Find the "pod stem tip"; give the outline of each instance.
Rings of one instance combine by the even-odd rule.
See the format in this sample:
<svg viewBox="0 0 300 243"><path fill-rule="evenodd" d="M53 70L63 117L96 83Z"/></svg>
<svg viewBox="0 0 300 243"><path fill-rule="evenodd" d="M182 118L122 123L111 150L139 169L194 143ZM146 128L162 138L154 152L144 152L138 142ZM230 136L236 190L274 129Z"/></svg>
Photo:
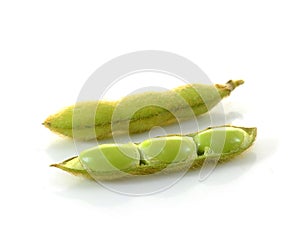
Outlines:
<svg viewBox="0 0 300 243"><path fill-rule="evenodd" d="M50 164L49 167L55 167L59 168L59 165L57 164Z"/></svg>
<svg viewBox="0 0 300 243"><path fill-rule="evenodd" d="M237 87L243 84L244 84L244 80L229 80L226 84L228 87L229 85L229 88L231 91L235 89Z"/></svg>

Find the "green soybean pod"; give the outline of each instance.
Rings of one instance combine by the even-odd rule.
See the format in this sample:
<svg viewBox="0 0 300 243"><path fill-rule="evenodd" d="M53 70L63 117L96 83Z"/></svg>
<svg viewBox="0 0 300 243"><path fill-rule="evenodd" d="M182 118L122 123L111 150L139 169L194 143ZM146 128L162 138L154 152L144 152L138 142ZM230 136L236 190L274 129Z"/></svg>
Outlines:
<svg viewBox="0 0 300 243"><path fill-rule="evenodd" d="M95 158L93 153L82 152L79 156L71 158L61 163L50 165L58 168L75 175L83 176L87 178L98 180L111 180L129 177L133 175L147 175L159 172L163 170L164 173L168 173L199 168L203 165L204 161L211 156L218 158L218 163L226 162L244 152L253 144L256 138L257 130L255 127L249 128L243 127L227 126L212 127L196 133L185 135L172 135L150 139L135 145L123 145L129 147L129 153L113 156L115 149L114 145L103 145L97 146L94 150L99 150L99 147L106 148L107 157L109 162L119 169L108 170L106 166L102 168L103 159ZM211 136L214 133L219 133L219 131L225 131L225 140L222 135L222 142L220 142L224 147L221 154L213 154L213 152L205 153L209 150L213 150L214 143L218 143L218 137ZM92 165L86 162L87 157L92 159ZM137 148L141 157L135 156ZM124 165L122 163L124 156L125 156ZM158 146L162 146L161 150Z"/></svg>
<svg viewBox="0 0 300 243"><path fill-rule="evenodd" d="M130 134L137 133L149 130L155 126L162 126L177 122L178 116L182 119L189 119L207 112L220 102L222 98L229 96L232 91L238 86L244 83L243 79L234 81L230 80L224 85L218 84L214 85L198 84L192 84L181 86L171 90L162 92L147 92L128 96L116 101L109 101L103 100L99 101L83 102L68 107L50 116L44 121L43 125L52 131L66 136L81 140L100 139L111 137L113 132L122 133L129 131ZM128 124L128 127L118 127L117 131L112 131L113 124ZM128 111L136 109L132 116L128 116ZM113 119L115 113L118 113L117 118Z"/></svg>

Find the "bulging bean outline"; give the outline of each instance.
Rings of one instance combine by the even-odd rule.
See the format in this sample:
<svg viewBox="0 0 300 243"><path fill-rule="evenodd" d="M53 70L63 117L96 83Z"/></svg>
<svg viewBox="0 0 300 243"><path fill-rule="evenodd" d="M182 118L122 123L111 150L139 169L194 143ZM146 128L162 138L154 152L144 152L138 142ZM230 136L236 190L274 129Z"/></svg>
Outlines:
<svg viewBox="0 0 300 243"><path fill-rule="evenodd" d="M179 171L196 169L201 167L207 158L218 158L218 163L222 163L228 161L246 151L255 141L257 133L257 128L253 127L248 128L228 125L225 126L211 127L199 132L186 135L172 135L161 137L147 139L154 141L158 139L164 139L167 141L176 140L174 137L179 139L193 141L195 149L190 151L191 155L189 158L187 157L181 161L159 161L159 156L153 161L140 155L146 152L142 150L146 147L142 144L147 142L147 140L137 144L129 143L133 151L139 151L139 157L133 157L133 163L128 163L127 166L117 166L110 170L91 171L91 167L83 160L90 156L92 156L85 151L81 152L79 156L73 157L61 163L50 165L58 168L75 175L83 176L87 178L101 181L118 179L160 173L164 174ZM225 138L223 146L220 151L213 151L214 149L215 143L219 143L216 135L216 139L212 139L215 133L223 133L220 138ZM115 144L111 144L109 145L101 145L91 149L97 151L101 146L114 148ZM128 153L121 155L124 156L128 156ZM139 162L137 162L137 158L140 158ZM96 161L96 163L101 163L101 161ZM117 145L120 146L127 146L126 144L124 145Z"/></svg>

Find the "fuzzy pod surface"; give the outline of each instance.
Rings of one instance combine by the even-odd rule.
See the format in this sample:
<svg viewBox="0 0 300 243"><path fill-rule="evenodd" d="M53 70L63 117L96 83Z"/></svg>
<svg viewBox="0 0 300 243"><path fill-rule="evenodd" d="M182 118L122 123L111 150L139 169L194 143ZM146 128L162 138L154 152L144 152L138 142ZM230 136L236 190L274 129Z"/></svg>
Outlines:
<svg viewBox="0 0 300 243"><path fill-rule="evenodd" d="M147 131L156 126L161 126L170 124L201 115L209 111L225 97L229 96L232 91L238 86L245 82L242 80L230 81L223 85L219 84L212 85L200 84L190 84L178 87L171 90L160 92L146 92L127 96L119 100L113 101L108 101L104 100L98 101L82 102L65 108L47 118L43 124L52 131L78 140L103 139L111 137L113 133L118 134L128 132L131 134Z"/></svg>

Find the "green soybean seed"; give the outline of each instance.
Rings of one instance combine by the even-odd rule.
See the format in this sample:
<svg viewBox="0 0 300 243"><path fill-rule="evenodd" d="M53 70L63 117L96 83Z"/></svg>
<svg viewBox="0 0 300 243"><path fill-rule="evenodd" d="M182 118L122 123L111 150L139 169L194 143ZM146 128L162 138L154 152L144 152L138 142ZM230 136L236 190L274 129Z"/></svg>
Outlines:
<svg viewBox="0 0 300 243"><path fill-rule="evenodd" d="M215 84L217 85L191 84L178 87L172 90L161 92L147 92L128 96L120 100L114 101L98 101L84 102L68 107L49 117L45 120L43 124L52 131L66 136L81 140L87 140L95 138L100 139L111 137L113 132L122 133L129 131L129 133L138 133L149 130L155 126L161 126L177 122L180 119L188 119L205 113L219 103L221 99L227 96L238 86L245 82L241 80L234 81L230 80L225 85ZM128 124L127 128L124 124Z"/></svg>
<svg viewBox="0 0 300 243"><path fill-rule="evenodd" d="M78 175L97 180L109 180L118 179L135 175L147 175L159 172L163 170L167 173L189 169L195 169L201 167L204 161L212 155L217 155L218 163L227 161L246 151L254 142L256 138L257 128L251 128L228 126L222 126L218 127L214 127L195 133L187 135L173 135L149 139L137 144L129 144L117 145L111 144L98 146L94 148L81 152L79 156L71 158L61 163L52 165L63 170L75 175ZM222 147L221 153L215 152L216 147Z"/></svg>
<svg viewBox="0 0 300 243"><path fill-rule="evenodd" d="M199 154L209 153L213 154L226 153L237 151L243 146L247 145L249 137L247 133L243 130L238 128L228 127L219 127L221 128L210 129L194 136L194 140L197 145Z"/></svg>
<svg viewBox="0 0 300 243"><path fill-rule="evenodd" d="M140 154L138 149L136 145L132 143L127 144L106 144L98 146L88 149L79 154L79 159L89 170L94 171L101 171L103 172L117 170L125 170L129 168L138 166L140 162ZM98 162L101 161L101 163Z"/></svg>
<svg viewBox="0 0 300 243"><path fill-rule="evenodd" d="M149 139L139 144L139 148L142 156L142 160L147 164L160 163L171 163L183 161L190 159L194 160L197 156L197 149L195 144L192 138L188 137L180 136L173 136L169 137L161 137L157 138Z"/></svg>

